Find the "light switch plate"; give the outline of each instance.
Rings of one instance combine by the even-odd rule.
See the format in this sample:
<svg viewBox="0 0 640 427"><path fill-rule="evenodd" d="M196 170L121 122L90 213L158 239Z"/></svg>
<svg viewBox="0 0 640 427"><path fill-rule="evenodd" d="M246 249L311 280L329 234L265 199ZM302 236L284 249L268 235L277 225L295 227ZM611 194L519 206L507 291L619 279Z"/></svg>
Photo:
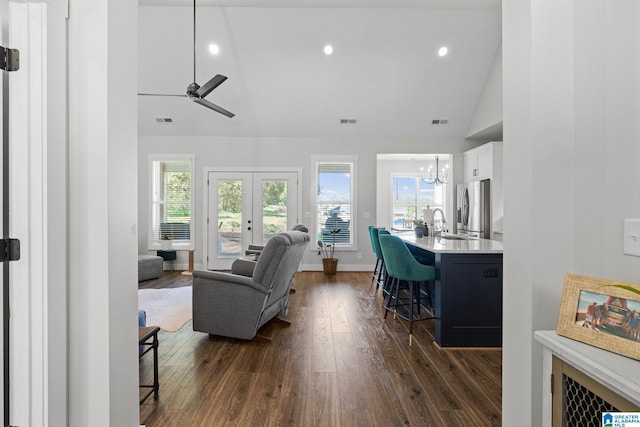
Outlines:
<svg viewBox="0 0 640 427"><path fill-rule="evenodd" d="M625 255L640 256L640 219L624 219L623 246L623 252Z"/></svg>

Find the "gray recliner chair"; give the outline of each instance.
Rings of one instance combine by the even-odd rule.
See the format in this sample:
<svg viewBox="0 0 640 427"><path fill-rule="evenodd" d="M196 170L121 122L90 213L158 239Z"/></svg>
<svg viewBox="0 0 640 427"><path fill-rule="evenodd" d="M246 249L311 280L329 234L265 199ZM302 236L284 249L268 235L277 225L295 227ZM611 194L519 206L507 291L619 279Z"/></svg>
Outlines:
<svg viewBox="0 0 640 427"><path fill-rule="evenodd" d="M197 270L193 272L193 330L221 336L250 340L254 338L259 328L279 314L283 314L286 309L293 276L297 270L310 240L309 234L298 231L290 231L276 235L268 241L256 264L251 277L230 273Z"/></svg>
<svg viewBox="0 0 640 427"><path fill-rule="evenodd" d="M250 256L250 255L254 255L256 261L264 248L264 245L259 245L249 244L247 250L245 251L245 255ZM291 229L295 231L300 231L308 233L309 231L307 227L305 225L301 224L297 224Z"/></svg>
<svg viewBox="0 0 640 427"><path fill-rule="evenodd" d="M243 275L248 277L252 276L257 261L265 246L263 245L250 245L244 255L253 255L254 259L238 258L232 264L231 269L231 273ZM301 231L307 233L309 232L308 228L302 224L297 224L291 229L295 231Z"/></svg>

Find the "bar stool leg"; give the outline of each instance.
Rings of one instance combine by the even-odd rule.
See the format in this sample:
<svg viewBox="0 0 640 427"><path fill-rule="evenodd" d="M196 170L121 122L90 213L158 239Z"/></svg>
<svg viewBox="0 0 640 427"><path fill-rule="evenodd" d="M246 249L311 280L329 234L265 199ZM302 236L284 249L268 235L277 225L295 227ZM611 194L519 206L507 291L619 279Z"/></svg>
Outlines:
<svg viewBox="0 0 640 427"><path fill-rule="evenodd" d="M379 274L380 276L379 269L381 259L377 258L376 263L372 277L370 288L373 286L374 280L376 283L376 291L377 291L379 284Z"/></svg>
<svg viewBox="0 0 640 427"><path fill-rule="evenodd" d="M421 297L420 282L416 282L414 285L414 293L416 301L417 311L419 317L421 314Z"/></svg>
<svg viewBox="0 0 640 427"><path fill-rule="evenodd" d="M391 303L393 292L395 282L396 283L397 279L395 278L391 278L391 281L386 303L383 302L385 309L384 319L386 320L387 315L389 311L390 309L391 311Z"/></svg>
<svg viewBox="0 0 640 427"><path fill-rule="evenodd" d="M384 307L385 293L389 295L392 293L393 285L394 278L391 277L386 270L384 262L384 260L382 260L381 269L383 276L383 278L380 286L382 290L381 292L383 297L383 305Z"/></svg>
<svg viewBox="0 0 640 427"><path fill-rule="evenodd" d="M401 280L398 278L396 278L396 283L394 300L395 300L394 304L393 319L396 319L397 315L397 310L399 303L399 296L400 286Z"/></svg>
<svg viewBox="0 0 640 427"><path fill-rule="evenodd" d="M378 288L381 288L381 291L383 295L383 301L384 299L384 293L387 289L390 277L388 275L385 264L384 259L381 259L380 265L380 269L377 282L376 285L376 296Z"/></svg>
<svg viewBox="0 0 640 427"><path fill-rule="evenodd" d="M413 336L412 332L414 315L413 316L414 296L414 283L413 281L409 281L409 296L410 300L409 302L410 306L409 319L409 347L413 346L412 345L412 340Z"/></svg>

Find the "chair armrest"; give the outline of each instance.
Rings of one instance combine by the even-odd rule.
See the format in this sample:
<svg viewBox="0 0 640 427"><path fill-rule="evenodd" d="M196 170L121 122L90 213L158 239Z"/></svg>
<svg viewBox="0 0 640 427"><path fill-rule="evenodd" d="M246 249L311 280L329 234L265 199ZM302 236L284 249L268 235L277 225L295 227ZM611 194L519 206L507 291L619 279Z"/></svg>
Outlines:
<svg viewBox="0 0 640 427"><path fill-rule="evenodd" d="M231 269L231 273L234 274L241 275L247 277L252 277L257 261L253 260L248 260L239 258L235 260L232 264Z"/></svg>
<svg viewBox="0 0 640 427"><path fill-rule="evenodd" d="M268 294L270 290L252 280L252 278L230 273L198 270L193 271L194 280L198 278L207 280L207 282L199 282L199 284L205 284L213 286L238 285L247 287L255 290L264 295Z"/></svg>

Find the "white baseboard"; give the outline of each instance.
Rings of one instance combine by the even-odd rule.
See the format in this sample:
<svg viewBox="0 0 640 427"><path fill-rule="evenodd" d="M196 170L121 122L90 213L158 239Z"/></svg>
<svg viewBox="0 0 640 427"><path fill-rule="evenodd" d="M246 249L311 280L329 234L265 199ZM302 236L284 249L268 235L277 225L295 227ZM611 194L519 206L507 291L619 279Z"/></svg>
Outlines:
<svg viewBox="0 0 640 427"><path fill-rule="evenodd" d="M370 272L374 271L374 265L364 264L342 264L338 263L337 271ZM322 264L303 264L301 270L302 271L323 271L323 267Z"/></svg>
<svg viewBox="0 0 640 427"><path fill-rule="evenodd" d="M374 270L374 264L344 264L338 263L337 271L370 272ZM300 271L323 271L323 267L322 264L302 264ZM188 263L175 263L172 269L179 271L183 271L188 270ZM171 271L171 266L170 262L165 262L164 271ZM207 269L202 265L194 265L194 270L202 270Z"/></svg>

